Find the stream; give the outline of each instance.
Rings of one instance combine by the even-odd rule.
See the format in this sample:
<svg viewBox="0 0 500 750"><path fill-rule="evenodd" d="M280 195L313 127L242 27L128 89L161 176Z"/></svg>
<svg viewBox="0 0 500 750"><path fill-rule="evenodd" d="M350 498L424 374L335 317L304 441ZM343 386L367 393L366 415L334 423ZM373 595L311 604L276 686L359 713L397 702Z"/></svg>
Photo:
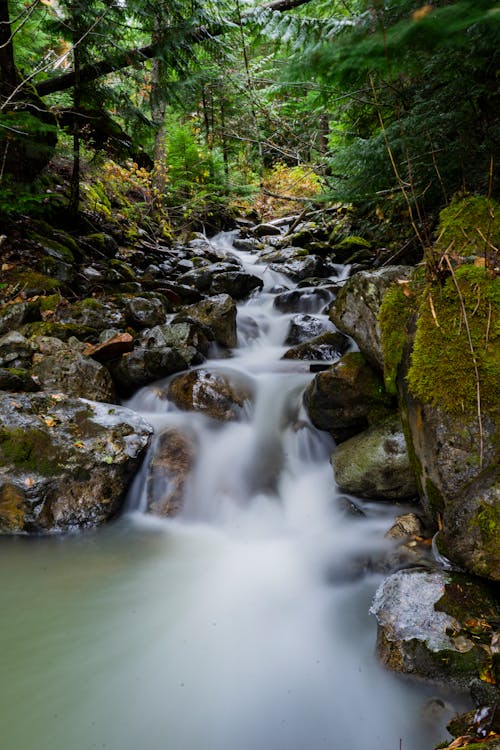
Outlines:
<svg viewBox="0 0 500 750"><path fill-rule="evenodd" d="M282 314L273 307L275 291L293 288L289 280L255 262L255 256L233 249L230 232L212 240L221 251L236 255L265 282L263 291L238 307L238 347L231 358L213 358L203 366L252 382L254 398L239 422L215 423L199 413L178 411L164 396L165 382L141 389L126 405L142 413L158 433L174 426L196 433L196 467L186 487L182 514L172 521L145 515L148 464L155 449L154 442L127 499L127 512L117 521L93 532L62 538L4 538L0 546L1 620L0 738L3 750L283 750L428 750L444 738L450 698L434 688L393 676L378 664L375 654L376 624L367 611L383 573L371 561L381 560L389 545L383 538L401 507L357 501L365 516L348 514L335 486L330 460L334 442L311 426L301 404L302 391L312 376L308 362L281 360L292 313ZM312 293L302 301L302 311L320 317L325 303Z"/></svg>

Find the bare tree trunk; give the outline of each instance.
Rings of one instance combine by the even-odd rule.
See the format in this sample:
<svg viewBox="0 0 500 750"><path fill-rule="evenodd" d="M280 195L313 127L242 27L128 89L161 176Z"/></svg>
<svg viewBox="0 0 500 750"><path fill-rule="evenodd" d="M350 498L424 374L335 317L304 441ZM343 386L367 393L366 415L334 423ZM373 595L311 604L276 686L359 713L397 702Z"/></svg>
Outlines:
<svg viewBox="0 0 500 750"><path fill-rule="evenodd" d="M2 100L7 97L16 87L19 81L15 63L9 12L8 0L0 0L0 96Z"/></svg>
<svg viewBox="0 0 500 750"><path fill-rule="evenodd" d="M70 188L69 212L73 217L78 214L80 199L80 131L79 111L81 102L80 67L80 54L79 45L80 39L78 19L78 11L74 4L71 9L71 21L73 28L72 34L73 48L73 60L75 76L75 83L73 91L73 105L74 111L73 134L73 164Z"/></svg>
<svg viewBox="0 0 500 750"><path fill-rule="evenodd" d="M167 71L165 61L161 58L154 58L152 64L150 104L151 108L151 118L154 128L154 135L152 183L154 212L159 214L162 210L167 181L166 154L166 142L167 136L165 119L167 103L166 88ZM162 30L168 22L160 10L155 15L152 41L154 45L158 44L161 38Z"/></svg>

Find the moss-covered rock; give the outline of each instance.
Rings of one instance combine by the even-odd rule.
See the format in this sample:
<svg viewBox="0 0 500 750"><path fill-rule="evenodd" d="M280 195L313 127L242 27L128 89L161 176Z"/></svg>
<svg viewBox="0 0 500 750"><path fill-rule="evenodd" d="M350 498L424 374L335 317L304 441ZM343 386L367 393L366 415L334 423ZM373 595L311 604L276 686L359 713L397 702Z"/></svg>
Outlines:
<svg viewBox="0 0 500 750"><path fill-rule="evenodd" d="M494 200L485 196L469 196L457 196L446 208L441 211L437 237L432 250L433 255L438 255L445 252L466 257L489 257L493 249L500 247L500 205Z"/></svg>
<svg viewBox="0 0 500 750"><path fill-rule="evenodd" d="M392 670L467 689L475 679L498 686L500 676L496 659L496 642L498 638L499 612L497 602L489 589L475 579L460 575L410 569L397 572L384 581L378 590L370 611L376 616L378 624L377 648L383 663Z"/></svg>
<svg viewBox="0 0 500 750"><path fill-rule="evenodd" d="M60 394L26 394L0 395L0 533L43 533L66 532L100 525L117 512L129 482L149 441L152 429L143 419L128 409L66 397Z"/></svg>

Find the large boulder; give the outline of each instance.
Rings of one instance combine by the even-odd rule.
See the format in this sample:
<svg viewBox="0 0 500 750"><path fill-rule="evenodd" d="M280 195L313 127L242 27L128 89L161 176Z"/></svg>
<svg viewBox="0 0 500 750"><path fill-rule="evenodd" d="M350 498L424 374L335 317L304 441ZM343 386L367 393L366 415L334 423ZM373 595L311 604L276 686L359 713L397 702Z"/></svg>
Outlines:
<svg viewBox="0 0 500 750"><path fill-rule="evenodd" d="M129 353L124 354L118 362L110 367L111 374L119 392L125 395L131 394L138 388L177 372L184 370L200 356L197 350L192 347L177 348L173 347L148 348L147 346L138 346Z"/></svg>
<svg viewBox="0 0 500 750"><path fill-rule="evenodd" d="M126 327L126 316L122 305L111 299L90 297L76 302L69 305L61 305L56 308L54 315L54 320L59 323L83 326L89 328L99 331L112 328L117 328L121 329Z"/></svg>
<svg viewBox="0 0 500 750"><path fill-rule="evenodd" d="M250 381L245 379L238 373L226 371L211 372L205 369L197 369L177 376L170 382L167 392L167 397L180 409L186 411L198 411L214 419L224 421L234 421L242 418L245 405L253 398L253 391Z"/></svg>
<svg viewBox="0 0 500 750"><path fill-rule="evenodd" d="M411 468L401 423L398 417L391 417L342 443L333 454L332 461L336 481L342 490L350 494L369 499L394 500L403 500L417 497L417 487Z"/></svg>
<svg viewBox="0 0 500 750"><path fill-rule="evenodd" d="M377 650L382 661L388 668L401 673L415 676L466 689L479 680L488 686L497 686L500 680L500 659L497 645L500 634L498 630L499 616L498 604L488 588L476 580L463 575L417 569L406 569L389 576L377 590L370 612L375 615L378 623ZM500 690L496 687L496 693L500 698Z"/></svg>
<svg viewBox="0 0 500 750"><path fill-rule="evenodd" d="M152 428L136 413L123 407L67 397L61 394L17 394L0 395L0 532L9 534L66 532L98 526L114 515L120 508L127 487L151 438Z"/></svg>
<svg viewBox="0 0 500 750"><path fill-rule="evenodd" d="M304 403L312 423L319 429L329 432L337 442L341 442L360 432L389 414L391 409L391 399L385 394L381 377L370 367L360 352L352 352L346 354L336 363L328 369L316 375L304 392Z"/></svg>
<svg viewBox="0 0 500 750"><path fill-rule="evenodd" d="M405 266L390 266L374 271L360 271L349 278L337 296L329 311L330 318L337 328L353 338L370 364L378 370L383 372L383 360L378 319L378 315L383 297L387 289L399 279L407 279L411 269Z"/></svg>

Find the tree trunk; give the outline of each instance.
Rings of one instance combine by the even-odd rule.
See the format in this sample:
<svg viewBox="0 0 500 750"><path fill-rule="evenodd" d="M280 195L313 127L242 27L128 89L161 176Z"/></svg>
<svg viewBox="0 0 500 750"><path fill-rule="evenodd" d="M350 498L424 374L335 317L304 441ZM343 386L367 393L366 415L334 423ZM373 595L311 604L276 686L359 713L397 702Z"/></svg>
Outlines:
<svg viewBox="0 0 500 750"><path fill-rule="evenodd" d="M71 10L71 17L73 28L73 58L75 77L75 83L73 91L74 125L73 123L73 164L70 189L69 211L72 217L76 217L78 213L80 200L80 131L79 112L81 101L80 68L80 54L79 45L81 40L80 38L77 9L73 6Z"/></svg>
<svg viewBox="0 0 500 750"><path fill-rule="evenodd" d="M152 184L154 211L160 218L164 210L164 198L167 181L166 156L166 142L167 136L165 120L167 103L167 71L165 61L161 58L154 58L152 64L150 104L151 108L151 118L154 128L154 135ZM160 33L168 21L159 9L154 18L154 29L152 37L152 47L160 44Z"/></svg>

